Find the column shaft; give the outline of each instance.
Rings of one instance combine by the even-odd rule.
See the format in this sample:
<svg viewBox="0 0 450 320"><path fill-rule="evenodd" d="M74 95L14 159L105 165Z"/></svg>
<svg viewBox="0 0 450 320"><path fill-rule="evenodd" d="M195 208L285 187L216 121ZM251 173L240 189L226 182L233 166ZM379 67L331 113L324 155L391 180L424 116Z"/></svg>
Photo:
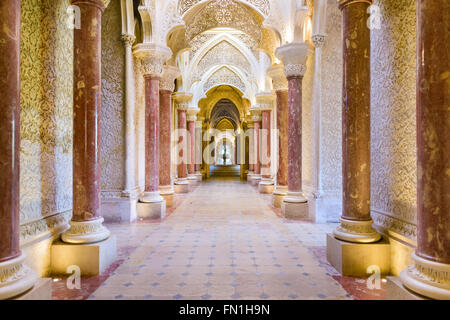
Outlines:
<svg viewBox="0 0 450 320"><path fill-rule="evenodd" d="M271 128L270 124L271 118L271 110L262 110L262 120L261 143L261 168L262 178L271 179Z"/></svg>
<svg viewBox="0 0 450 320"><path fill-rule="evenodd" d="M19 212L20 158L20 61L20 13L21 1L1 1L0 6L0 15L3 27L0 31L1 40L0 45L0 69L2 76L0 80L0 90L2 98L0 102L0 196L0 262L15 258L21 254L19 240L20 225L19 218Z"/></svg>
<svg viewBox="0 0 450 320"><path fill-rule="evenodd" d="M277 186L287 186L288 168L288 137L289 133L288 126L288 90L276 90L277 100L277 118L278 140L279 141L278 148L278 159L277 182Z"/></svg>
<svg viewBox="0 0 450 320"><path fill-rule="evenodd" d="M195 122L194 120L190 120L187 122L189 134L189 154L188 169L188 173L191 175L195 174Z"/></svg>
<svg viewBox="0 0 450 320"><path fill-rule="evenodd" d="M160 77L152 75L145 75L145 136L146 134L145 142L146 146L145 153L146 164L145 181L145 192L157 192L159 188L159 83Z"/></svg>
<svg viewBox="0 0 450 320"><path fill-rule="evenodd" d="M343 156L343 210L342 217L348 220L365 221L370 220L370 91L370 30L367 26L369 15L367 11L370 1L345 1L341 6L343 21L343 102L342 126L343 134L342 140Z"/></svg>
<svg viewBox="0 0 450 320"><path fill-rule="evenodd" d="M168 186L172 184L171 173L171 105L171 98L172 92L168 90L160 90L160 114L159 118L160 122L160 130L159 137L160 135L159 170L159 184L162 186Z"/></svg>
<svg viewBox="0 0 450 320"><path fill-rule="evenodd" d="M186 170L186 159L187 145L186 122L186 110L182 109L178 109L178 128L179 132L178 149L178 155L180 160L178 166L178 178L183 179L187 177Z"/></svg>
<svg viewBox="0 0 450 320"><path fill-rule="evenodd" d="M80 222L98 219L100 215L100 121L101 95L101 20L104 7L102 1L71 1L80 8L82 24L80 29L74 29L74 115L73 128L74 132L73 143L73 214L72 221Z"/></svg>
<svg viewBox="0 0 450 320"><path fill-rule="evenodd" d="M254 172L257 176L261 173L260 162L260 132L261 122L257 121L254 121L254 141L253 139L254 145Z"/></svg>
<svg viewBox="0 0 450 320"><path fill-rule="evenodd" d="M288 76L288 113L289 111L288 123L288 192L293 193L302 193L302 129L301 125L302 101L302 82L303 76Z"/></svg>

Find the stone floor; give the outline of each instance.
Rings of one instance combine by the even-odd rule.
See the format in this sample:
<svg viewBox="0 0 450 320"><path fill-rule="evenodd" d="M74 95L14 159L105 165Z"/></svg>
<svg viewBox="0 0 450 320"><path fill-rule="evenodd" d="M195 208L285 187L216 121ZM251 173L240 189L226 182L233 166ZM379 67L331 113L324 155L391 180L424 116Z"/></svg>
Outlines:
<svg viewBox="0 0 450 320"><path fill-rule="evenodd" d="M118 260L105 273L96 277L82 278L82 290L67 290L64 279L54 278L54 299L292 299L384 299L384 284L381 290L367 290L366 280L340 276L327 262L325 256L325 235L334 228L336 224L314 224L307 221L291 221L280 218L279 211L271 206L269 195L260 195L255 188L235 178L216 178L201 183L187 195L177 195L176 208L162 221L142 221L132 224L109 224L108 228L118 237Z"/></svg>

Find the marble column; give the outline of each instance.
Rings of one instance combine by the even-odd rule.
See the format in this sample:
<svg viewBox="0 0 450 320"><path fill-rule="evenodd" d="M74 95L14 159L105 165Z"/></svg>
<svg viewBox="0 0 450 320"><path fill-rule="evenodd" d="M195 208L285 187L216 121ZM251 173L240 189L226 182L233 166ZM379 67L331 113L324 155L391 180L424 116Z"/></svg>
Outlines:
<svg viewBox="0 0 450 320"><path fill-rule="evenodd" d="M160 115L160 103L159 90L163 67L164 62L168 60L172 54L170 49L166 47L153 44L143 43L136 46L134 50L135 55L141 63L145 84L145 188L139 199L140 202L146 204L138 206L138 216L141 218L159 218L165 215L166 204L159 190L159 167L160 135L159 119Z"/></svg>
<svg viewBox="0 0 450 320"><path fill-rule="evenodd" d="M254 173L252 177L252 185L257 186L258 186L260 181L261 181L261 173L260 150L260 139L261 119L260 110L255 111L251 110L252 115L252 119L254 128L253 134L254 150L253 149L254 155Z"/></svg>
<svg viewBox="0 0 450 320"><path fill-rule="evenodd" d="M281 208L282 199L287 195L288 155L288 83L284 71L284 66L280 64L278 65L274 65L268 69L268 73L273 82L273 87L276 93L277 122L278 150L278 161L276 181L276 185L273 194L273 205L278 208Z"/></svg>
<svg viewBox="0 0 450 320"><path fill-rule="evenodd" d="M275 102L275 94L264 92L266 93L261 93L256 96L257 101L261 112L261 122L262 130L260 130L260 147L261 179L259 183L258 189L260 193L264 193L271 194L274 189L274 182L272 177L271 166L271 114L274 102Z"/></svg>
<svg viewBox="0 0 450 320"><path fill-rule="evenodd" d="M445 0L428 1L420 0L417 7L418 25L417 34L417 152L418 156L417 221L417 249L412 255L413 264L402 272L400 276L404 286L416 293L434 299L450 300L450 238L449 234L450 220L450 130L450 35L448 31L450 27L450 2Z"/></svg>
<svg viewBox="0 0 450 320"><path fill-rule="evenodd" d="M82 21L80 29L74 29L74 84L73 155L73 214L69 229L61 237L64 242L76 244L93 243L107 239L110 235L109 230L102 225L103 219L100 213L100 133L101 87L101 18L105 7L102 1L96 0L77 0L70 3L79 7Z"/></svg>
<svg viewBox="0 0 450 320"><path fill-rule="evenodd" d="M163 66L163 74L160 83L160 89L159 93L160 101L160 112L159 116L160 126L159 134L160 140L159 165L159 186L160 194L166 202L166 207L172 207L174 198L174 190L171 172L172 161L171 156L171 136L172 132L171 127L171 120L172 116L171 111L172 93L175 87L174 81L179 76L180 71L177 67L171 66Z"/></svg>
<svg viewBox="0 0 450 320"><path fill-rule="evenodd" d="M370 97L371 93L370 78L370 30L367 26L369 15L366 10L372 4L372 0L341 0L338 5L342 12L343 38L343 109L342 113L343 187L343 211L340 219L341 223L334 231L335 238L346 241L360 243L369 243L378 241L381 237L372 226L373 222L370 215Z"/></svg>
<svg viewBox="0 0 450 320"><path fill-rule="evenodd" d="M203 155L202 144L203 137L202 134L203 123L204 117L198 117L198 119L195 124L195 176L197 180L198 181L202 181L202 177L201 168Z"/></svg>
<svg viewBox="0 0 450 320"><path fill-rule="evenodd" d="M188 180L191 184L195 184L197 181L197 179L195 175L195 147L196 139L195 124L197 120L197 119L196 115L189 112L186 119L187 123L188 133L188 148L189 152L188 153Z"/></svg>
<svg viewBox="0 0 450 320"><path fill-rule="evenodd" d="M187 136L187 111L191 100L193 96L190 94L179 92L173 93L173 98L177 103L178 120L177 137L177 156L178 154L177 161L178 165L177 166L177 179L175 182L175 193L187 193L189 190L189 183L187 179L187 157L188 153L187 151L188 145Z"/></svg>
<svg viewBox="0 0 450 320"><path fill-rule="evenodd" d="M249 149L249 167L247 177L247 181L250 182L253 180L254 170L254 161L255 163L254 156L254 125L251 119L248 122L246 136L248 136L248 140L249 146L248 151Z"/></svg>
<svg viewBox="0 0 450 320"><path fill-rule="evenodd" d="M25 256L20 249L20 223L19 219L20 183L20 65L20 16L21 0L12 0L0 2L0 15L3 27L0 31L0 69L2 76L0 80L0 91L2 98L0 102L1 111L0 118L0 196L1 201L0 214L0 299L7 299L18 295L33 287L37 279L36 274L24 264Z"/></svg>
<svg viewBox="0 0 450 320"><path fill-rule="evenodd" d="M285 75L288 81L288 183L288 191L282 202L282 212L285 217L292 218L307 218L309 215L307 201L303 193L302 186L302 121L301 117L302 113L302 84L303 76L306 71L306 64L307 56L312 52L308 43L296 43L296 42L277 48L276 53L277 57L283 62Z"/></svg>
<svg viewBox="0 0 450 320"><path fill-rule="evenodd" d="M136 144L135 108L135 91L134 72L133 59L132 46L136 39L135 35L129 34L123 34L122 38L125 48L125 76L126 80L125 101L125 174L125 185L123 193L126 197L134 198L138 195L138 190L136 176L136 168L135 164L136 156L135 150Z"/></svg>

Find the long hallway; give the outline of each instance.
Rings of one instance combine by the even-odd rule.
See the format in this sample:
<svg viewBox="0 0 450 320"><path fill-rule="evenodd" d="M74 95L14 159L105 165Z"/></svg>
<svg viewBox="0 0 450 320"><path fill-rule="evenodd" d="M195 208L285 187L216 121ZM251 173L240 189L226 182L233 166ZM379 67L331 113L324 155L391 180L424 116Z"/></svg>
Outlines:
<svg viewBox="0 0 450 320"><path fill-rule="evenodd" d="M314 224L306 222L284 220L277 215L270 203L269 198L259 194L255 188L234 178L219 177L201 183L187 195L178 195L178 207L161 222L151 222L141 221L134 224L108 224L108 228L117 236L119 259L109 274L82 279L82 288L89 287L89 283L97 283L98 288L84 298L95 299L345 299L354 298L335 279L337 274L322 258L317 256L317 252L325 253L325 234L334 228L336 224ZM61 299L68 298L62 281L54 283L54 298ZM71 300L83 298L70 296Z"/></svg>

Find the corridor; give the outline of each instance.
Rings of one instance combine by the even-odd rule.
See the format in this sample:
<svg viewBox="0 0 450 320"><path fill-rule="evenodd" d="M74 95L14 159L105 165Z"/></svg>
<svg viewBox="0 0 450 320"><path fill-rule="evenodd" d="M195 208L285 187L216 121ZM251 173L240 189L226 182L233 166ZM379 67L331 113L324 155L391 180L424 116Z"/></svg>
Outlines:
<svg viewBox="0 0 450 320"><path fill-rule="evenodd" d="M315 248L324 254L325 234L334 228L335 224L312 224L307 222L287 221L279 217L271 206L269 197L259 194L255 188L233 177L219 177L199 184L193 191L177 201L178 205L174 211L161 222L140 222L133 224L107 224L112 234L116 235L120 262L114 265L115 270L107 275L82 279L82 291L93 282L99 285L90 295L75 297L71 291L71 299L168 299L345 299L354 298L332 277L338 274L321 258L317 256ZM54 299L67 299L64 281L54 283Z"/></svg>

